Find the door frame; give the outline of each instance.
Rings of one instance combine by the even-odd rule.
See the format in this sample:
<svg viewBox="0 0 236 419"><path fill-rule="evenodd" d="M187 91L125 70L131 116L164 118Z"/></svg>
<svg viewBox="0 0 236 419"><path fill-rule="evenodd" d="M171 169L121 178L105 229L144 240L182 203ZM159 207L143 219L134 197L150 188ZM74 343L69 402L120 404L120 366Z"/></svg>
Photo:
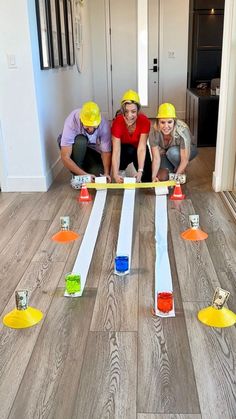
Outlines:
<svg viewBox="0 0 236 419"><path fill-rule="evenodd" d="M224 15L223 43L222 52L221 79L218 121L217 138L216 151L215 168L213 174L212 186L215 192L231 190L236 187L236 141L235 143L236 125L234 115L236 111L234 106L236 90L235 76L236 66L236 55L231 53L233 49L236 26L236 5L235 0L226 0L225 4Z"/></svg>
<svg viewBox="0 0 236 419"><path fill-rule="evenodd" d="M0 119L0 184L1 192L6 192L7 190L7 172L6 167L7 169L6 161L7 161L5 152L5 148L3 140L2 125Z"/></svg>
<svg viewBox="0 0 236 419"><path fill-rule="evenodd" d="M111 121L113 119L112 98L112 88L111 63L111 39L110 18L110 0L104 0L105 2L105 22L106 42L106 51L107 61L106 59L107 67L107 87L108 107L108 117Z"/></svg>
<svg viewBox="0 0 236 419"><path fill-rule="evenodd" d="M107 93L108 101L108 117L111 121L113 118L112 94L113 89L112 88L112 81L111 68L112 64L111 55L111 39L110 16L110 0L104 0L105 4L105 21L106 43L106 52L107 74L107 85L108 95ZM159 66L158 75L158 95L159 101L158 106L161 102L162 97L161 94L162 94L160 86L160 70L161 66L160 61L161 54L162 30L161 22L163 22L163 13L161 5L162 1L161 0L157 0L159 3L158 7L159 9L159 23L158 21L159 26L158 45L158 68Z"/></svg>

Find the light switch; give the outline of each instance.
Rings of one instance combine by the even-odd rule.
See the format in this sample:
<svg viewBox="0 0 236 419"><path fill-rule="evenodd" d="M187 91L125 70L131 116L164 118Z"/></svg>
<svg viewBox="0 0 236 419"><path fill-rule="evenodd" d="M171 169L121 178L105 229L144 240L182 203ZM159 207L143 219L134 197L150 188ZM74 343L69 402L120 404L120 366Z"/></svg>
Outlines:
<svg viewBox="0 0 236 419"><path fill-rule="evenodd" d="M8 69L9 68L14 69L12 68L17 68L16 60L16 56L13 54L7 54Z"/></svg>

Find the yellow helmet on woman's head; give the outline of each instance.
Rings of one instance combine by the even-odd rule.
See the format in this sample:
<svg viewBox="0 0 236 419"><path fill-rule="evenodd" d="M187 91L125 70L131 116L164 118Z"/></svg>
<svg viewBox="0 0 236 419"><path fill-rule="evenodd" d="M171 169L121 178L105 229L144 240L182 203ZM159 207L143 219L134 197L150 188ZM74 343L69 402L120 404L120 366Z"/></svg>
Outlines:
<svg viewBox="0 0 236 419"><path fill-rule="evenodd" d="M127 90L123 95L123 96L121 100L121 105L122 105L126 102L134 102L138 104L140 107L140 99L138 93L132 90Z"/></svg>
<svg viewBox="0 0 236 419"><path fill-rule="evenodd" d="M84 126L95 127L96 127L100 124L101 120L101 115L100 110L98 106L95 102L90 101L83 104L81 111L79 116L81 121Z"/></svg>
<svg viewBox="0 0 236 419"><path fill-rule="evenodd" d="M159 107L156 118L164 118L162 119L169 118L176 118L176 114L175 107L170 103L164 103L159 106Z"/></svg>

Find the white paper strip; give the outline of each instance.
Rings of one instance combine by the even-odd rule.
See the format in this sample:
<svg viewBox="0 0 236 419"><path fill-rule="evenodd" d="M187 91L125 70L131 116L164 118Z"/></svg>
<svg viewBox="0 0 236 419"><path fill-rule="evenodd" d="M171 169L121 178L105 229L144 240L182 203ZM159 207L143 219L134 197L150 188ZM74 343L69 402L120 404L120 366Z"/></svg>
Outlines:
<svg viewBox="0 0 236 419"><path fill-rule="evenodd" d="M87 276L89 269L95 246L100 226L107 195L107 190L100 190L97 191L93 206L85 233L72 271L73 274L79 274L81 278L81 290L78 296L82 295L87 278ZM95 182L102 183L106 182L106 177L99 177L95 179Z"/></svg>
<svg viewBox="0 0 236 419"><path fill-rule="evenodd" d="M119 231L117 247L116 256L128 256L129 263L128 270L125 274L129 273L131 267L132 245L134 209L135 197L135 189L125 189L124 192L122 208L121 214ZM124 183L135 183L137 179L133 178L125 177L124 179ZM120 275L115 269L114 273Z"/></svg>
<svg viewBox="0 0 236 419"><path fill-rule="evenodd" d="M166 313L161 312L157 307L157 297L158 293L163 292L173 292L172 278L171 273L168 252L168 248L167 233L168 229L167 220L167 198L165 194L161 196L157 195L156 197L155 218L155 224L156 232L155 230L156 250L155 275L155 295L154 299L155 303L155 315L162 317L175 317L174 300L173 301L173 308L170 312Z"/></svg>

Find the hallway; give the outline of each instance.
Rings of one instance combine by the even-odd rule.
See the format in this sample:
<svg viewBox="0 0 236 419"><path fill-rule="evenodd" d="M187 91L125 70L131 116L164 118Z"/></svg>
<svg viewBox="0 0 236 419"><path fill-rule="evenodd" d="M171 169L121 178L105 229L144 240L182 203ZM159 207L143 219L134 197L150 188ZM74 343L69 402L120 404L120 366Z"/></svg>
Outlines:
<svg viewBox="0 0 236 419"><path fill-rule="evenodd" d="M0 347L0 419L30 419L34 418L69 419L201 419L232 419L236 417L236 328L215 329L204 326L197 319L197 311L211 302L215 288L219 286L231 292L228 308L236 311L236 224L219 195L211 190L215 148L200 148L198 157L189 165L188 182L183 188L188 198L180 203L168 201L169 229L169 251L174 290L176 317L167 319L152 318L155 249L154 242L154 197L152 189L136 191L132 269L130 276L119 278L112 273L122 201L122 191L109 190L105 211L83 297L75 299L64 298L64 276L72 270L93 204L79 204L75 199L78 193L69 186L70 174L63 170L47 193L0 193L0 241L1 283L0 308L2 316L14 308L14 289L29 289L30 305L43 311L44 319L35 327L23 330L8 329L1 324ZM188 228L188 214L200 214L200 227L210 235L205 242L185 242L178 234ZM71 228L80 234L80 239L69 244L61 245L51 241L51 237L59 230L59 216L70 215Z"/></svg>

